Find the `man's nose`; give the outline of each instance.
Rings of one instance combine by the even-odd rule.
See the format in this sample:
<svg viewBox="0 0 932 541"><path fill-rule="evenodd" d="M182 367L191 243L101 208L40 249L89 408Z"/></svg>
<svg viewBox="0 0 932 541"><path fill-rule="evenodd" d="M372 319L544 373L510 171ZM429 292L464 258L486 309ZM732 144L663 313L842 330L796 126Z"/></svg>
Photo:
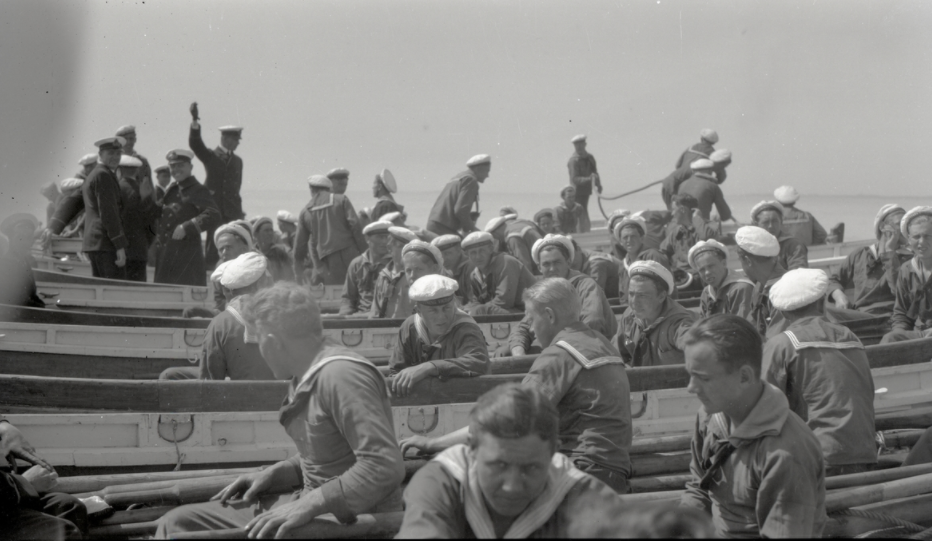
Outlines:
<svg viewBox="0 0 932 541"><path fill-rule="evenodd" d="M501 490L511 493L517 493L523 490L523 478L518 468L508 468L501 476L502 479Z"/></svg>

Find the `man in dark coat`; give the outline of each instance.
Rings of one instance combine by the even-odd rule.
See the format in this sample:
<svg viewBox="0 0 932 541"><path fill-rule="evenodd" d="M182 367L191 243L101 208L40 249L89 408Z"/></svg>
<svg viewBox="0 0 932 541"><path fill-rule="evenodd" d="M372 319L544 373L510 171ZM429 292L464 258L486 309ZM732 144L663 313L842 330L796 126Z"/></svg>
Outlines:
<svg viewBox="0 0 932 541"><path fill-rule="evenodd" d="M117 173L123 207L121 218L128 242L125 271L126 279L132 281L147 282L147 266L149 247L155 236L155 226L160 210L155 201L151 183L139 176L144 173L145 165L140 159L123 153Z"/></svg>
<svg viewBox="0 0 932 541"><path fill-rule="evenodd" d="M600 195L602 188L594 157L586 151L586 135L576 135L572 140L575 150L568 162L570 184L576 188L576 202L582 207L583 212L577 225L577 231L581 233L589 232L591 228L588 210L588 202L594 187Z"/></svg>
<svg viewBox="0 0 932 541"><path fill-rule="evenodd" d="M700 142L693 145L685 150L675 164L675 168L678 169L700 158L710 159L711 155L715 150L713 145L717 143L719 139L716 131L707 128L700 131Z"/></svg>
<svg viewBox="0 0 932 541"><path fill-rule="evenodd" d="M120 188L116 175L116 169L120 161L123 137L110 137L94 143L99 149L99 162L82 186L85 211L84 235L82 248L90 260L94 277L117 279L125 279L126 250L128 241L124 233L121 216L123 207Z"/></svg>
<svg viewBox="0 0 932 541"><path fill-rule="evenodd" d="M457 175L446 184L430 211L426 229L438 235L452 234L465 235L477 230L476 221L479 215L478 202L479 184L484 182L488 178L491 166L491 157L485 153L471 157L467 162L468 170ZM472 210L474 205L476 210Z"/></svg>
<svg viewBox="0 0 932 541"><path fill-rule="evenodd" d="M206 286L206 270L201 243L201 232L215 230L220 224L220 213L208 189L199 183L192 175L194 154L186 150L180 149L169 152L166 158L171 169L173 179L161 202L162 211L158 226L155 283L201 286Z"/></svg>
<svg viewBox="0 0 932 541"><path fill-rule="evenodd" d="M38 295L32 269L36 264L30 253L36 229L40 224L32 214L16 213L3 219L0 223L0 303L4 304L37 308L45 308L45 303Z"/></svg>
<svg viewBox="0 0 932 541"><path fill-rule="evenodd" d="M206 173L204 185L212 196L220 213L220 221L207 232L206 253L205 258L207 267L211 268L215 266L219 258L213 239L214 228L222 224L244 218L240 193L242 183L243 165L242 159L234 153L240 142L243 128L238 126L224 126L219 129L221 136L220 145L212 151L207 148L201 136L197 104L193 103L190 108L192 120L189 136L189 146L204 166Z"/></svg>

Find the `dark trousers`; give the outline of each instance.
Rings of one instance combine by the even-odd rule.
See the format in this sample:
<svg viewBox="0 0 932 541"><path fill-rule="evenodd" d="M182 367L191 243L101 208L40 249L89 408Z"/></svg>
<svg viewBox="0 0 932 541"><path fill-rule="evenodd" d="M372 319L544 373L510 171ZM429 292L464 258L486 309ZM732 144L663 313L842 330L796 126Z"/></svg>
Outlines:
<svg viewBox="0 0 932 541"><path fill-rule="evenodd" d="M205 252L205 268L208 270L213 270L219 262L219 254L216 246L214 243L214 235L217 228L214 228L207 230L204 252ZM230 220L224 220L224 224L228 222Z"/></svg>
<svg viewBox="0 0 932 541"><path fill-rule="evenodd" d="M87 531L87 508L76 497L62 493L50 493L38 498L27 498L22 504L15 506L11 505L0 508L0 538L7 540L48 539L60 540L83 539L83 533Z"/></svg>
<svg viewBox="0 0 932 541"><path fill-rule="evenodd" d="M127 260L125 267L125 279L130 281L147 282L147 262L140 260Z"/></svg>
<svg viewBox="0 0 932 541"><path fill-rule="evenodd" d="M588 207L591 191L584 191L577 188L576 201L583 209L584 211L579 217L577 223L577 233L586 233L591 231L591 222Z"/></svg>
<svg viewBox="0 0 932 541"><path fill-rule="evenodd" d="M125 269L116 265L116 252L104 251L92 251L86 252L91 264L93 277L124 280L126 276Z"/></svg>

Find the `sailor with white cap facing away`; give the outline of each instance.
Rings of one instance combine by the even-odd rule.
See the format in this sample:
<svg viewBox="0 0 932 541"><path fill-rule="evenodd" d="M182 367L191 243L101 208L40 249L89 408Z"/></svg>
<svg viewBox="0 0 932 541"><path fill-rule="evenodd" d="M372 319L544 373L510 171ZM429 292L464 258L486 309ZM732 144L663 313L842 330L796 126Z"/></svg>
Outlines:
<svg viewBox="0 0 932 541"><path fill-rule="evenodd" d="M705 220L711 220L711 210L714 205L721 221L734 220L731 209L725 200L719 179L715 175L716 164L707 158L701 158L691 162L689 166L691 170L689 177L680 184L674 193L691 195L697 200L699 212Z"/></svg>
<svg viewBox="0 0 932 541"><path fill-rule="evenodd" d="M485 153L471 157L467 162L467 170L455 176L446 184L432 207L427 222L426 229L438 235L451 234L466 234L478 230L476 224L479 214L478 198L479 192L479 184L484 182L488 178L491 167L491 157Z"/></svg>
<svg viewBox="0 0 932 541"><path fill-rule="evenodd" d="M700 297L700 316L704 318L720 314L731 314L740 316L751 321L754 297L754 284L750 279L739 276L727 266L728 251L725 246L715 239L697 242L688 252L689 265L698 273L705 285Z"/></svg>
<svg viewBox="0 0 932 541"><path fill-rule="evenodd" d="M279 210L276 215L276 220L280 233L281 231L283 243L293 252L298 220L294 214L286 210Z"/></svg>
<svg viewBox="0 0 932 541"><path fill-rule="evenodd" d="M639 216L631 215L615 221L613 235L620 245L626 252L622 266L619 270L619 292L622 299L627 296L628 270L632 264L638 261L654 261L665 267L669 266L669 259L658 250L644 247L644 240L647 230L647 225L645 220Z"/></svg>
<svg viewBox="0 0 932 541"><path fill-rule="evenodd" d="M588 232L592 229L588 211L588 203L594 189L600 195L602 191L602 187L594 156L586 150L587 142L587 135L580 134L571 139L574 146L574 152L568 161L569 181L570 185L576 188L575 201L581 208L577 232L583 233ZM564 234L572 232L564 230Z"/></svg>
<svg viewBox="0 0 932 541"><path fill-rule="evenodd" d="M703 158L708 159L715 149L713 145L718 142L719 137L716 131L708 128L700 130L700 141L686 149L680 156L675 165L676 170L685 165L689 164L698 159Z"/></svg>
<svg viewBox="0 0 932 541"><path fill-rule="evenodd" d="M393 174L387 169L383 169L380 173L375 175L372 188L373 196L378 200L372 208L369 214L370 219L374 221L378 220L385 214L396 211L400 212L404 210L404 207L395 201L393 194L398 192L397 182Z"/></svg>
<svg viewBox="0 0 932 541"><path fill-rule="evenodd" d="M115 135L122 137L125 141L121 150L124 156L129 156L139 160L141 162L140 169L136 178L141 182L148 183L150 188L154 179L152 177L153 173L148 160L136 151L135 146L137 142L137 131L135 125L124 125L117 129Z"/></svg>
<svg viewBox="0 0 932 541"><path fill-rule="evenodd" d="M773 307L782 313L788 324L783 332L768 339L765 344L762 365L762 378L786 393L791 410L805 420L820 442L825 462L827 476L866 472L877 460L874 411L874 388L869 362L861 342L847 327L828 321L823 315L824 301L829 282L828 276L820 269L797 269L788 272L771 288L770 297Z"/></svg>
<svg viewBox="0 0 932 541"><path fill-rule="evenodd" d="M794 237L807 246L826 244L828 237L828 233L814 217L811 213L798 209L795 205L800 195L793 186L783 185L774 190L774 197L783 207L783 214L782 231L787 235Z"/></svg>
<svg viewBox="0 0 932 541"><path fill-rule="evenodd" d="M759 333L765 337L781 332L785 323L783 317L772 308L769 297L770 289L787 271L779 262L780 245L776 238L765 229L755 226L745 226L738 229L735 235L739 260L747 278L755 283L752 311L748 320L757 327Z"/></svg>
<svg viewBox="0 0 932 541"><path fill-rule="evenodd" d="M460 245L475 268L470 275L469 300L466 311L472 315L485 315L519 313L525 309L521 297L524 290L536 281L530 271L517 259L510 255L495 251L495 240L489 232L478 232L469 233Z"/></svg>
<svg viewBox="0 0 932 541"><path fill-rule="evenodd" d="M409 243L420 240L414 232L404 227L390 226L388 230L389 237L388 248L391 258L377 275L374 288L372 306L369 317L376 318L405 319L414 313L414 306L408 297L409 283L405 274L404 249Z"/></svg>
<svg viewBox="0 0 932 541"><path fill-rule="evenodd" d="M363 315L368 316L371 310L376 278L380 272L391 260L391 255L389 251L389 229L392 224L386 221L375 221L364 227L363 232L368 247L364 252L352 260L348 268L341 299L340 315Z"/></svg>
<svg viewBox="0 0 932 541"><path fill-rule="evenodd" d="M445 380L458 377L472 377L489 373L490 365L485 336L472 317L458 308L455 299L458 283L454 279L437 274L429 274L415 280L409 290L409 297L417 307L417 313L407 318L401 325L389 365L391 373L390 388L395 396L407 396L417 383L429 377Z"/></svg>
<svg viewBox="0 0 932 541"><path fill-rule="evenodd" d="M684 363L683 338L698 315L686 309L670 296L676 288L672 273L662 265L654 261L636 261L628 267L628 307L622 315L618 333L612 340L628 366L654 366Z"/></svg>
<svg viewBox="0 0 932 541"><path fill-rule="evenodd" d="M892 331L884 336L882 343L887 343L932 336L932 206L917 206L906 212L900 223L900 228L914 256L900 268L896 284L896 297L892 319Z"/></svg>
<svg viewBox="0 0 932 541"><path fill-rule="evenodd" d="M62 194L57 201L55 211L49 221L46 228L42 233L41 241L44 247L50 244L52 234L70 238L82 235L84 222L84 207L83 185L85 181L83 177L75 177L62 180L60 187Z"/></svg>
<svg viewBox="0 0 932 541"><path fill-rule="evenodd" d="M793 236L786 234L783 230L783 219L786 211L782 204L776 201L766 200L760 202L753 207L750 214L752 224L766 230L777 239L780 246L779 261L786 270L808 267L808 251L806 245Z"/></svg>
<svg viewBox="0 0 932 541"><path fill-rule="evenodd" d="M300 213L294 248L295 277L300 283L306 279L305 268L310 267L310 283L315 284L336 285L345 283L347 270L352 260L366 250L367 246L357 214L346 195L331 193L332 180L322 175L313 175L307 179L311 195L311 200Z"/></svg>
<svg viewBox="0 0 932 541"><path fill-rule="evenodd" d="M455 296L462 307L468 303L468 293L470 285L469 277L474 267L465 254L461 245L462 238L457 235L448 234L440 236L432 240L431 244L440 250L443 260L443 264L447 275L452 277L460 284Z"/></svg>
<svg viewBox="0 0 932 541"><path fill-rule="evenodd" d="M126 251L125 280L147 282L147 265L150 253L150 245L154 239L154 232L161 210L157 203L151 180L145 176L151 174L146 170L148 166L139 158L124 153L121 157L117 175L123 205L121 220L128 243Z"/></svg>
<svg viewBox="0 0 932 541"><path fill-rule="evenodd" d="M93 275L98 278L117 279L125 279L126 249L128 245L121 218L123 206L120 188L116 173L120 160L124 138L116 136L103 139L94 143L99 148L98 163L82 187L84 200L85 220L82 250L90 259Z"/></svg>

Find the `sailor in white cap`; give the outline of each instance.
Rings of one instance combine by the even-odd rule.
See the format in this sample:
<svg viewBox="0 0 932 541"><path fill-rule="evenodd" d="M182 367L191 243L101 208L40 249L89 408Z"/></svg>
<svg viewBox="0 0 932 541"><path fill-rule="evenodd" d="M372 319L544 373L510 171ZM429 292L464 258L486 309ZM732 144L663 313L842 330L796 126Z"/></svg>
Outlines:
<svg viewBox="0 0 932 541"><path fill-rule="evenodd" d="M279 210L276 215L276 220L280 233L281 231L283 243L293 252L294 246L294 240L296 235L298 219L294 214L286 210Z"/></svg>
<svg viewBox="0 0 932 541"><path fill-rule="evenodd" d="M157 203L151 181L143 176L148 174L147 165L140 158L124 153L121 157L117 175L123 205L121 219L128 245L126 249L125 280L143 282L148 280L147 267L153 235L161 210ZM153 255L152 262L156 261Z"/></svg>
<svg viewBox="0 0 932 541"><path fill-rule="evenodd" d="M460 173L452 178L444 187L434 204L429 214L426 229L438 235L451 234L466 234L478 230L476 223L480 213L478 203L479 185L488 178L491 167L491 157L485 153L471 157L467 162L468 170Z"/></svg>
<svg viewBox="0 0 932 541"><path fill-rule="evenodd" d="M490 366L489 357L484 334L473 318L458 308L455 299L458 283L454 279L438 274L427 274L414 281L409 290L409 297L417 307L417 313L407 318L399 328L397 340L389 363L390 373L389 385L394 396L406 397L418 382L430 377L446 380L452 378L473 377L489 373Z"/></svg>
<svg viewBox="0 0 932 541"><path fill-rule="evenodd" d="M117 129L115 135L124 138L124 143L122 149L123 155L137 159L142 163L138 167L140 168L136 177L141 182L152 183L152 169L147 159L135 150L135 145L137 142L137 134L136 127L132 125L124 125Z"/></svg>
<svg viewBox="0 0 932 541"><path fill-rule="evenodd" d="M602 194L602 187L594 156L586 150L587 140L586 135L577 135L571 141L574 146L574 152L568 160L569 184L575 188L575 201L581 208L581 212L576 229L572 231L565 229L561 230L565 235L574 232L586 233L592 229L588 210L588 203L594 189L598 194Z"/></svg>
<svg viewBox="0 0 932 541"><path fill-rule="evenodd" d="M357 214L346 195L331 193L332 181L323 175L312 175L308 180L311 196L311 200L300 213L294 248L295 277L301 283L308 279L313 284L337 285L345 283L347 270L352 260L366 250L367 246ZM305 267L310 267L311 273L309 278L305 276Z"/></svg>
<svg viewBox="0 0 932 541"><path fill-rule="evenodd" d="M408 297L409 283L405 274L403 250L408 243L419 240L414 232L406 228L392 225L388 229L389 238L388 247L391 258L379 272L376 278L373 294L372 306L369 318L405 319L414 312L414 306Z"/></svg>
<svg viewBox="0 0 932 541"><path fill-rule="evenodd" d="M370 220L375 221L380 220L383 215L392 212L402 212L405 207L395 202L393 194L397 193L397 183L393 174L387 169L383 169L380 173L375 175L375 177L372 188L373 196L378 200L369 213Z"/></svg>
<svg viewBox="0 0 932 541"><path fill-rule="evenodd" d="M731 210L724 198L719 182L714 173L715 165L712 161L706 158L701 158L690 162L691 174L679 186L674 193L688 194L696 198L699 212L705 220L711 220L711 210L714 205L721 221L734 220Z"/></svg>
<svg viewBox="0 0 932 541"><path fill-rule="evenodd" d="M713 145L719 141L718 134L713 130L707 128L700 131L700 141L686 149L680 156L675 165L675 169L680 169L683 165L687 165L698 159L703 158L708 159L715 149Z"/></svg>
<svg viewBox="0 0 932 541"><path fill-rule="evenodd" d="M684 193L678 193L671 197L673 220L666 228L666 236L660 246L660 250L669 260L673 269L678 269L681 274L689 275L688 281L677 288L681 291L698 291L702 287L695 272L689 262L688 255L689 250L698 242L722 237L719 227L714 227L695 211L698 205L697 200L691 195Z"/></svg>
<svg viewBox="0 0 932 541"><path fill-rule="evenodd" d="M0 304L38 308L45 308L45 303L38 295L32 268L35 264L31 252L39 222L33 215L25 213L16 213L5 217L0 224L0 236L4 236L5 252L0 254Z"/></svg>
<svg viewBox="0 0 932 541"><path fill-rule="evenodd" d="M874 219L873 228L877 241L873 244L862 247L848 255L845 261L832 276L827 295L835 303L826 305L827 316L831 321L840 322L874 317L878 315L892 315L894 306L896 281L903 264L914 256L906 247L906 240L901 233L900 225L906 209L896 204L887 204L880 209ZM852 298L846 294L847 289L853 291Z"/></svg>
<svg viewBox="0 0 932 541"><path fill-rule="evenodd" d="M623 267L623 261L612 254L594 250L588 250L581 247L572 237L568 237L574 246L575 255L571 263L571 268L588 276L593 279L604 293L607 298L616 299L620 297L619 283L620 279L620 271Z"/></svg>
<svg viewBox="0 0 932 541"><path fill-rule="evenodd" d="M774 190L774 197L783 207L783 213L782 230L784 234L794 237L806 246L826 244L828 237L828 233L814 217L811 213L798 209L795 205L801 195L791 186L783 185Z"/></svg>
<svg viewBox="0 0 932 541"><path fill-rule="evenodd" d="M441 235L431 241L431 244L440 250L443 260L445 275L452 277L457 280L459 286L456 293L457 300L460 306L465 306L468 302L468 290L470 282L469 277L474 267L466 256L462 248L461 243L462 239L457 235Z"/></svg>
<svg viewBox="0 0 932 541"><path fill-rule="evenodd" d="M201 240L201 232L212 231L221 224L219 210L210 191L193 176L193 153L185 149L175 149L166 154L173 180L161 201L162 212L158 222L156 243L158 247L156 260L155 283L205 286L206 268ZM209 242L213 246L213 238L209 236Z"/></svg>
<svg viewBox="0 0 932 541"><path fill-rule="evenodd" d="M90 173L94 168L98 162L98 153L88 153L81 158L78 163L81 167L75 175L75 177L80 179L85 180Z"/></svg>
<svg viewBox="0 0 932 541"><path fill-rule="evenodd" d="M402 257L405 275L408 284L412 284L417 281L420 277L433 274L443 274L444 268L442 255L439 249L428 242L418 239L408 242L402 249Z"/></svg>
<svg viewBox="0 0 932 541"><path fill-rule="evenodd" d="M531 254L531 248L536 241L544 236L536 224L528 220L519 219L515 213L492 218L485 227L485 231L493 235L498 245L499 250L512 256L521 261L530 272L535 275L539 274L538 268Z"/></svg>
<svg viewBox="0 0 932 541"><path fill-rule="evenodd" d="M726 179L727 177L726 169L732 162L732 152L728 149L718 149L710 154L709 159L713 162L714 166L713 172L720 186Z"/></svg>
<svg viewBox="0 0 932 541"><path fill-rule="evenodd" d="M692 164L697 163L698 159L688 163L684 163L662 180L662 197L668 210L672 210L672 196L678 193L680 185L696 172ZM719 149L711 153L708 159L713 164L710 168L706 162L700 162L697 166L704 175L711 174L718 185L722 184L727 177L726 170L727 166L731 164L732 151L725 149Z"/></svg>
<svg viewBox="0 0 932 541"><path fill-rule="evenodd" d="M331 192L338 194L345 194L348 186L349 178L349 171L341 166L330 170L325 176L332 181L332 185Z"/></svg>
<svg viewBox="0 0 932 541"><path fill-rule="evenodd" d="M776 238L765 229L755 226L745 226L738 229L735 235L738 257L745 274L755 285L752 313L748 320L756 326L761 335L766 338L783 331L785 324L783 317L773 309L769 299L770 288L787 272L779 261L780 245Z"/></svg>
<svg viewBox="0 0 932 541"><path fill-rule="evenodd" d="M490 233L482 232L472 232L463 239L461 246L474 268L470 276L469 303L466 308L471 315L484 315L518 313L524 310L524 306L521 297L524 290L536 280L529 270L517 259L505 253L496 253L494 237Z"/></svg>
<svg viewBox="0 0 932 541"><path fill-rule="evenodd" d="M575 186L570 185L562 188L560 192L561 201L559 205L554 208L557 218L557 225L563 234L567 234L582 233L581 225L585 219L586 212L583 206L577 202L578 191Z"/></svg>
<svg viewBox="0 0 932 541"><path fill-rule="evenodd" d="M117 279L125 279L126 249L128 245L121 218L123 203L116 171L120 161L123 138L117 136L99 140L94 144L99 148L98 163L82 187L84 200L85 218L82 251L90 258L93 275L100 278Z"/></svg>
<svg viewBox="0 0 932 541"><path fill-rule="evenodd" d="M293 260L289 249L283 245L279 236L275 230L273 221L269 217L259 216L250 220L255 244L256 251L266 256L269 261L269 271L274 282L282 280L294 281Z"/></svg>
<svg viewBox="0 0 932 541"><path fill-rule="evenodd" d="M380 218L381 221L387 221L398 227L407 227L406 223L407 215L404 211L393 211L382 215Z"/></svg>
<svg viewBox="0 0 932 541"><path fill-rule="evenodd" d="M558 224L556 211L552 208L544 208L534 214L534 221L538 226L542 233L547 234L560 234L561 232Z"/></svg>
<svg viewBox="0 0 932 541"><path fill-rule="evenodd" d="M627 269L637 261L654 261L665 267L669 267L669 259L658 250L644 247L644 240L647 230L647 223L641 216L631 215L615 222L613 236L625 251L625 255L622 261L622 266L619 270L619 293L622 299L627 298L627 288L628 278Z"/></svg>
<svg viewBox="0 0 932 541"><path fill-rule="evenodd" d="M749 279L738 275L727 267L728 252L725 246L715 239L697 242L688 252L689 263L700 277L705 285L700 297L700 316L704 318L720 314L733 314L752 321L751 316L754 304L754 283Z"/></svg>
<svg viewBox="0 0 932 541"><path fill-rule="evenodd" d="M698 315L686 309L670 296L676 288L672 273L657 261L636 261L627 268L628 281L627 288L628 307L622 315L618 333L612 341L629 367L654 366L685 363L683 338Z"/></svg>
<svg viewBox="0 0 932 541"><path fill-rule="evenodd" d="M70 178L67 178L61 181L60 188L63 196L69 195L75 191L81 189L85 181L86 180L79 178L74 177Z"/></svg>
<svg viewBox="0 0 932 541"><path fill-rule="evenodd" d="M874 386L869 362L859 338L846 327L828 321L823 314L824 301L830 278L821 269L797 269L788 272L771 288L770 299L774 308L782 313L788 323L785 330L767 340L764 348L761 377L786 394L791 410L805 420L820 442L825 462L826 476L861 473L870 470L877 461L874 409Z"/></svg>
<svg viewBox="0 0 932 541"><path fill-rule="evenodd" d="M363 233L368 247L364 252L352 260L348 268L341 299L340 315L361 315L368 316L371 311L376 279L383 268L393 260L389 248L389 228L393 225L386 221L376 221L364 226Z"/></svg>
<svg viewBox="0 0 932 541"><path fill-rule="evenodd" d="M623 247L619 244L618 239L613 235L615 225L621 220L631 215L631 211L627 209L615 209L607 216L605 227L612 244L612 254L619 259L623 259L626 253Z"/></svg>
<svg viewBox="0 0 932 541"><path fill-rule="evenodd" d="M518 212L515 207L508 205L501 207L499 211L499 216L505 216L514 215L516 219L517 215L518 217Z"/></svg>
<svg viewBox="0 0 932 541"><path fill-rule="evenodd" d="M202 139L197 102L189 106L192 119L189 134L189 147L202 163L206 171L204 184L213 196L220 211L222 224L245 217L240 194L243 177L243 161L235 152L240 144L243 128L239 126L224 126L218 129L221 134L220 145L213 150L209 150ZM219 257L213 242L213 227L207 233L207 237L205 257L207 266L212 269Z"/></svg>
<svg viewBox="0 0 932 541"><path fill-rule="evenodd" d="M153 171L154 176L155 174L154 183L155 195L156 201L161 201L168 188L172 180L171 175L170 168L167 164L156 167Z"/></svg>
<svg viewBox="0 0 932 541"><path fill-rule="evenodd" d="M887 343L932 336L932 206L917 206L907 211L900 223L900 229L914 255L911 260L900 268L896 284L896 299L892 319L892 331L883 337L882 343Z"/></svg>
<svg viewBox="0 0 932 541"><path fill-rule="evenodd" d="M783 229L783 220L786 211L782 204L776 201L764 200L753 206L750 215L752 224L766 230L777 239L780 245L779 261L786 270L808 267L808 250L805 244L793 236L787 234Z"/></svg>

